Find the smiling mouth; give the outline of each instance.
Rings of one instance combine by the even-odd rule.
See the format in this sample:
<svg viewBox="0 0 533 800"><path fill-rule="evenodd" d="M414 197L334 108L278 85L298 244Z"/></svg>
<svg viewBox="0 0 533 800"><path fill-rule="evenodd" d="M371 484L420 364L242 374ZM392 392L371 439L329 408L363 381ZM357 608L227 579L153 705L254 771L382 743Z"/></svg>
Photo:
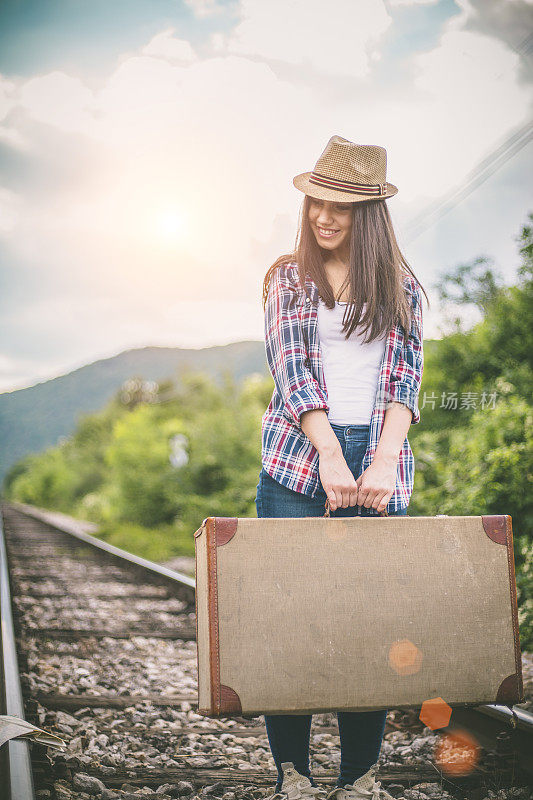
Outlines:
<svg viewBox="0 0 533 800"><path fill-rule="evenodd" d="M327 229L321 228L318 225L317 228L318 231L320 236L324 238L331 238L339 233L341 231L334 229Z"/></svg>

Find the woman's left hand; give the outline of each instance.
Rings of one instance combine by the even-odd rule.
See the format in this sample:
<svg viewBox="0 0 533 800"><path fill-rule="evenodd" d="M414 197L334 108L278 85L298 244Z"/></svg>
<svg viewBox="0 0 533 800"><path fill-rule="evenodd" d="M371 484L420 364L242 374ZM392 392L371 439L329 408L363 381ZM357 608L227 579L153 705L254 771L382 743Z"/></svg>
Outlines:
<svg viewBox="0 0 533 800"><path fill-rule="evenodd" d="M357 480L358 494L356 504L367 508L374 507L379 513L385 509L393 493L396 485L398 459L375 456L373 461Z"/></svg>

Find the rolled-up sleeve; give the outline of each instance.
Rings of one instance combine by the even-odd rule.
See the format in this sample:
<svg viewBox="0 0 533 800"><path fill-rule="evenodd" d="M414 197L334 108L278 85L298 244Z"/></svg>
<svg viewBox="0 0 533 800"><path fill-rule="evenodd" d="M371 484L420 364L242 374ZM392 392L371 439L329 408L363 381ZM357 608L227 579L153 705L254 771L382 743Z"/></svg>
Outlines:
<svg viewBox="0 0 533 800"><path fill-rule="evenodd" d="M319 409L330 410L325 394L307 365L307 354L302 334L298 311L298 291L291 281L288 273L289 267L284 265L273 271L265 307L265 346L267 362L278 393L283 401L282 412L285 418L300 429L300 417L305 411Z"/></svg>
<svg viewBox="0 0 533 800"><path fill-rule="evenodd" d="M420 422L420 414L418 401L423 371L423 334L422 293L418 284L414 284L411 296L413 309L410 332L408 337L403 336L403 343L397 360L392 369L389 381L389 389L388 398L389 402L398 402L406 405L412 412L412 425Z"/></svg>

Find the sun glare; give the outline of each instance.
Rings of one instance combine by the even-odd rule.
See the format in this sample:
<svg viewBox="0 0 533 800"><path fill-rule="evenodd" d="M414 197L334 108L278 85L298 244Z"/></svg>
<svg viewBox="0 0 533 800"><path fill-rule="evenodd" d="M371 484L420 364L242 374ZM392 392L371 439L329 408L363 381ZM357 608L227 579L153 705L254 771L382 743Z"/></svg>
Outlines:
<svg viewBox="0 0 533 800"><path fill-rule="evenodd" d="M178 208L166 208L155 214L155 233L158 239L163 243L169 245L175 244L182 239L185 229L185 221L183 213Z"/></svg>

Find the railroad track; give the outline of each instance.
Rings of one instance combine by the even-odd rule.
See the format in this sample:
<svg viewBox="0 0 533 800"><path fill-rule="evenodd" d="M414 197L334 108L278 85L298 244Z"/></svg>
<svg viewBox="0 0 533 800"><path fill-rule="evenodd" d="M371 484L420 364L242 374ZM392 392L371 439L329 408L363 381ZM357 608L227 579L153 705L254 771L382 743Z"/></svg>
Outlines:
<svg viewBox="0 0 533 800"><path fill-rule="evenodd" d="M193 579L115 548L92 536L84 524L66 517L12 502L2 505L3 537L0 530L0 605L2 620L2 713L19 716L62 737L68 743L65 752L18 740L0 749L0 774L9 775L10 800L66 800L101 796L105 800L148 797L219 798L226 800L258 800L271 792L276 778L262 717L207 718L196 714L196 657ZM489 789L530 786L533 779L533 715L516 706L513 713L499 706L484 706L473 709L454 708L449 733L458 728L470 731L482 748L482 757L469 775L451 777L438 768L432 756L440 735L422 726L415 711L390 710L379 763L381 783L397 798L418 787L416 797L484 799ZM340 756L335 714L318 714L313 716L311 769L316 782L329 788L335 784ZM510 796L524 800L529 796L527 788Z"/></svg>

